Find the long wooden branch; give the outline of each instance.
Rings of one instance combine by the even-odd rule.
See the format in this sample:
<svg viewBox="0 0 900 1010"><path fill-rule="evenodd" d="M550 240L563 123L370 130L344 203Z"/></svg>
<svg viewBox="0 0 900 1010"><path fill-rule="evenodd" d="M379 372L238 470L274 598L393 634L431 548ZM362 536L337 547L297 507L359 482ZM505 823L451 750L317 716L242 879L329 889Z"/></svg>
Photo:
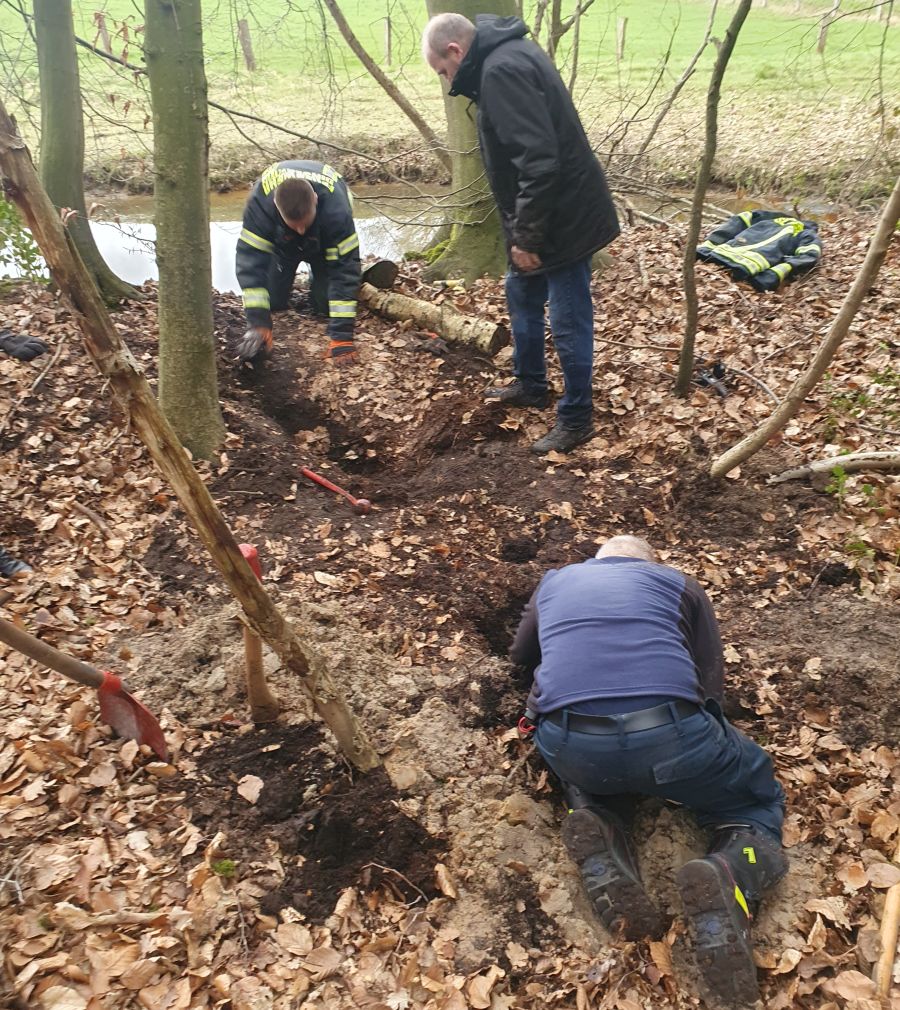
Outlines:
<svg viewBox="0 0 900 1010"><path fill-rule="evenodd" d="M389 97L402 110L425 140L431 152L441 163L448 172L453 171L449 152L422 117L412 106L403 94L374 61L357 38L335 0L323 0L346 43Z"/></svg>
<svg viewBox="0 0 900 1010"><path fill-rule="evenodd" d="M73 248L50 200L40 184L28 152L4 106L0 100L0 173L4 178L4 190L21 211L58 287L70 304L88 352L101 373L108 379L110 387L156 465L167 479L229 588L242 606L248 623L277 653L287 669L297 676L324 722L330 727L346 757L362 771L376 767L380 762L374 748L331 677L324 659L303 643L272 602L241 553L230 530L167 420L162 414L143 373L116 330L97 289Z"/></svg>
<svg viewBox="0 0 900 1010"><path fill-rule="evenodd" d="M747 459L765 445L799 410L806 397L828 368L879 271L894 235L900 215L900 176L898 176L891 194L886 202L865 258L839 310L813 359L803 374L798 377L778 408L756 429L713 461L710 472L713 477L720 477Z"/></svg>
<svg viewBox="0 0 900 1010"><path fill-rule="evenodd" d="M892 451L877 451L853 453L820 459L804 466L787 470L769 477L767 483L772 484L802 479L819 474L829 474L838 467L847 473L863 470L893 471L900 470L900 450Z"/></svg>

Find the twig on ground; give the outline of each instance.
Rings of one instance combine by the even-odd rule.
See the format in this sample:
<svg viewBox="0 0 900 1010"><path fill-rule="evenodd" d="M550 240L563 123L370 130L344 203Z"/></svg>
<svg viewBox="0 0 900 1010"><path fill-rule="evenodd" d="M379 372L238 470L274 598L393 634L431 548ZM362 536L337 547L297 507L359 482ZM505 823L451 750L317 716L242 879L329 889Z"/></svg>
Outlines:
<svg viewBox="0 0 900 1010"><path fill-rule="evenodd" d="M10 871L4 876L0 878L0 892L4 888L8 886L15 892L17 902L24 905L24 897L20 879L18 873L26 854L23 854L13 865Z"/></svg>
<svg viewBox="0 0 900 1010"><path fill-rule="evenodd" d="M754 383L768 395L774 402L777 406L781 402L779 398L767 384L753 375L749 372L732 366L727 366L729 372L743 377Z"/></svg>
<svg viewBox="0 0 900 1010"><path fill-rule="evenodd" d="M70 504L73 510L84 516L92 522L100 531L106 539L113 539L113 534L109 527L103 519L95 512L91 509L77 501L72 501Z"/></svg>
<svg viewBox="0 0 900 1010"><path fill-rule="evenodd" d="M407 884L411 889L415 891L426 904L428 900L424 892L405 876L395 869L375 862L370 862L362 865L361 870L364 870L370 867L378 868L384 872L393 874ZM406 907L410 907L418 902L418 898L414 901L405 903Z"/></svg>
<svg viewBox="0 0 900 1010"><path fill-rule="evenodd" d="M5 417L0 422L0 435L6 430L17 411L27 398L33 394L42 381L58 361L62 354L68 335L63 333L52 357L45 365L43 369L31 384L27 392L23 392L11 406Z"/></svg>

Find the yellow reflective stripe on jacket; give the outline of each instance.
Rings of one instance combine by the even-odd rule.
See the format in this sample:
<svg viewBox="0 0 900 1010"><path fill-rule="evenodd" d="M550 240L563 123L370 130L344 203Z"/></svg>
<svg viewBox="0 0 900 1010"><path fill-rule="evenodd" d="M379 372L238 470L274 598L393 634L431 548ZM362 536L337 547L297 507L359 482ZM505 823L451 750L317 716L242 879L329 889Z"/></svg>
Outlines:
<svg viewBox="0 0 900 1010"><path fill-rule="evenodd" d="M273 253L275 248L273 243L259 236L243 227L240 234L240 240L255 249L269 254Z"/></svg>
<svg viewBox="0 0 900 1010"><path fill-rule="evenodd" d="M261 187L266 196L270 193L282 182L290 178L300 178L312 183L317 183L327 188L329 192L333 192L337 181L341 179L340 174L329 165L324 164L319 172L303 169L284 167L280 163L276 163L265 170L261 177Z"/></svg>
<svg viewBox="0 0 900 1010"><path fill-rule="evenodd" d="M261 308L262 309L269 309L270 305L270 297L267 288L249 288L242 290L242 295L243 305L245 309Z"/></svg>
<svg viewBox="0 0 900 1010"><path fill-rule="evenodd" d="M337 247L329 247L325 249L324 254L326 261L333 262L339 260L338 251Z"/></svg>
<svg viewBox="0 0 900 1010"><path fill-rule="evenodd" d="M329 316L332 318L355 318L357 303L356 301L347 301L329 300Z"/></svg>
<svg viewBox="0 0 900 1010"><path fill-rule="evenodd" d="M792 265L788 263L779 263L769 268L781 278L782 282L792 269Z"/></svg>
<svg viewBox="0 0 900 1010"><path fill-rule="evenodd" d="M762 257L753 258L754 254L744 256L743 251L732 246L723 245L714 248L716 255L729 260L752 275L768 268L768 264L764 260L761 267L759 261Z"/></svg>
<svg viewBox="0 0 900 1010"><path fill-rule="evenodd" d="M809 252L813 252L820 253L821 251L819 244L808 244L806 245L800 246L794 251L794 255L798 255Z"/></svg>
<svg viewBox="0 0 900 1010"><path fill-rule="evenodd" d="M755 243L748 245L740 245L738 246L742 251L747 252L772 244L777 243L780 239L789 234L798 234L794 224L803 224L800 222L795 222L784 227L774 235Z"/></svg>
<svg viewBox="0 0 900 1010"><path fill-rule="evenodd" d="M338 256L344 256L348 253L359 247L359 241L357 233L355 232L349 236L337 245L337 250Z"/></svg>
<svg viewBox="0 0 900 1010"><path fill-rule="evenodd" d="M737 216L744 222L747 227L751 226L752 215L752 211L747 211L743 212L740 212Z"/></svg>

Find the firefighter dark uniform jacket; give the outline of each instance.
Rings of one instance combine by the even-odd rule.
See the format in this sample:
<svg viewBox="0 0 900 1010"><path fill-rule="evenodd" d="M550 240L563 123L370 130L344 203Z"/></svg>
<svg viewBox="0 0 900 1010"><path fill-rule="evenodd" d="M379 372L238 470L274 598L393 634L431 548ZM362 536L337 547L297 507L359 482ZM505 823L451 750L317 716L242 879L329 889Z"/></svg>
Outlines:
<svg viewBox="0 0 900 1010"><path fill-rule="evenodd" d="M332 340L352 340L360 278L359 243L352 214L351 199L346 184L335 169L319 162L294 160L277 163L269 167L253 187L243 215L243 225L236 251L236 275L241 288L247 321L250 326L271 329L270 292L267 285L273 256L281 259L288 270L295 270L300 261L311 262L315 269L324 269L327 275L329 325L328 334ZM302 237L286 226L274 204L274 189L286 178L303 178L311 184L318 197L317 212L314 222Z"/></svg>
<svg viewBox="0 0 900 1010"><path fill-rule="evenodd" d="M524 38L529 30L520 18L477 15L475 37L452 82L450 95L462 95L476 102L479 141L488 179L499 210L508 249L513 245L540 256L543 267L533 273L556 269L584 258L610 243L619 233L618 220L602 168L593 153L568 92L552 62L537 44Z"/></svg>
<svg viewBox="0 0 900 1010"><path fill-rule="evenodd" d="M697 258L727 267L736 280L746 280L758 291L776 290L787 278L809 271L819 262L822 251L816 223L797 219L779 212L767 211L746 211L732 217L710 234L697 250Z"/></svg>

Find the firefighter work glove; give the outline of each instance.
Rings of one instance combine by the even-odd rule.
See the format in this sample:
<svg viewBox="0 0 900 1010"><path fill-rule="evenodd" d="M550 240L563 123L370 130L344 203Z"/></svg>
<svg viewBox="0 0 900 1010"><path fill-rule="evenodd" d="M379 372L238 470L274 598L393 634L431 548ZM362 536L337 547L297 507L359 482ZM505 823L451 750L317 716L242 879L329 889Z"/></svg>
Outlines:
<svg viewBox="0 0 900 1010"><path fill-rule="evenodd" d="M357 361L358 357L355 344L353 340L331 340L328 350L325 355L326 359L330 361L338 367L344 367Z"/></svg>
<svg viewBox="0 0 900 1010"><path fill-rule="evenodd" d="M271 352L273 345L273 335L271 329L257 327L248 329L237 345L237 355L241 365L253 364Z"/></svg>
<svg viewBox="0 0 900 1010"><path fill-rule="evenodd" d="M12 357L22 361L30 361L48 351L48 345L38 338L25 335L17 335L8 330L2 329L0 333L0 348Z"/></svg>

